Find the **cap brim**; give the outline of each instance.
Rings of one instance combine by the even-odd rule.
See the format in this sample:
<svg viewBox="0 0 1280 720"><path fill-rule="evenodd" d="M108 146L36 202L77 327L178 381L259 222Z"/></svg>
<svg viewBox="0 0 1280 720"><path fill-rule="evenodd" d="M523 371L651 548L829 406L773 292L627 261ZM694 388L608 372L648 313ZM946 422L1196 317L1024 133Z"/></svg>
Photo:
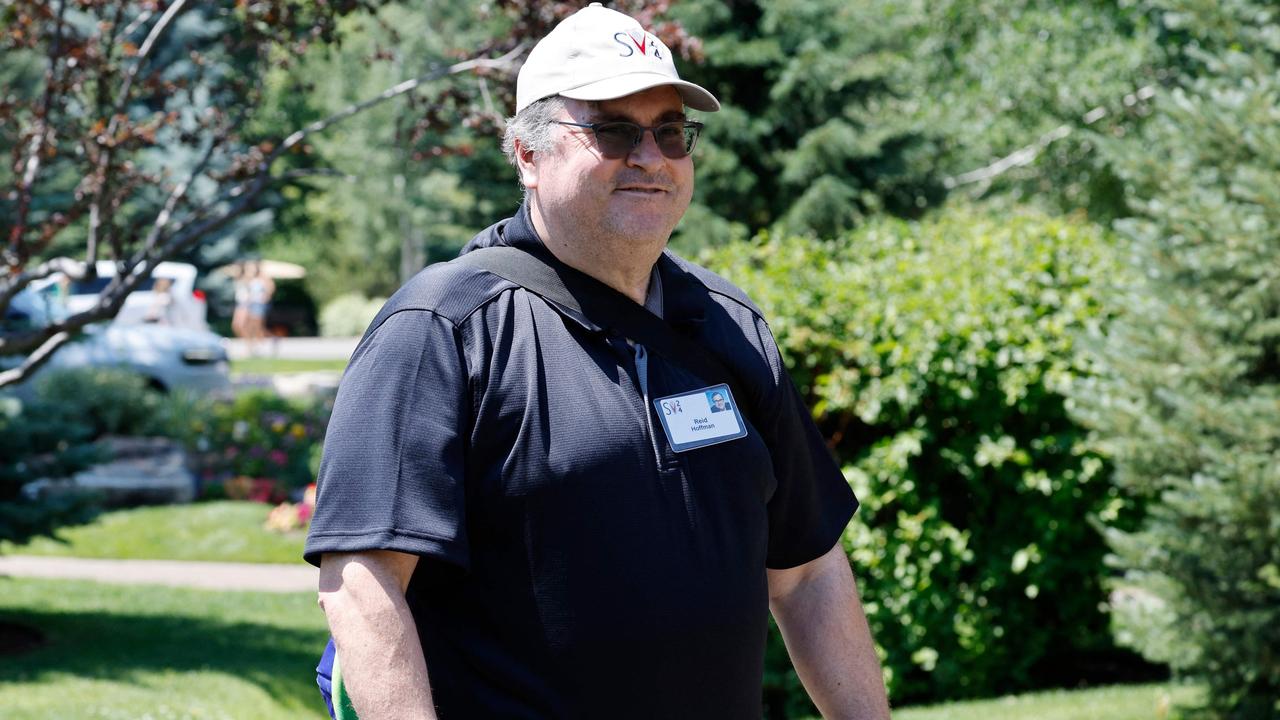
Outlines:
<svg viewBox="0 0 1280 720"><path fill-rule="evenodd" d="M672 78L668 75L657 73L635 73L626 75L613 77L559 92L560 96L586 101L612 100L663 85L670 85L679 92L685 105L696 110L707 112L717 112L720 108L720 103L710 92L693 83Z"/></svg>

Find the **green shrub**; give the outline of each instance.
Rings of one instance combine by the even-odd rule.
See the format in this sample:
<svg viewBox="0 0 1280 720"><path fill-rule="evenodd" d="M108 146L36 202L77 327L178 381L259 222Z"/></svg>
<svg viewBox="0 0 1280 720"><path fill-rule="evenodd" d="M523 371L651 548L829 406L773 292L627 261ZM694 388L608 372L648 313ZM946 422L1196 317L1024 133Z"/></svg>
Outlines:
<svg viewBox="0 0 1280 720"><path fill-rule="evenodd" d="M37 381L36 394L41 401L85 422L94 438L104 435L148 436L166 434L167 417L162 396L148 386L146 380L137 374L122 369L99 367L60 370L48 373Z"/></svg>
<svg viewBox="0 0 1280 720"><path fill-rule="evenodd" d="M32 497L23 492L25 486L38 479L65 477L103 459L104 455L93 442L94 428L85 419L67 408L37 400L24 402L16 398L0 395L0 539L22 544L38 535L51 535L58 526L88 521L96 512L92 497L86 494L63 493L46 497Z"/></svg>
<svg viewBox="0 0 1280 720"><path fill-rule="evenodd" d="M95 441L105 435L165 435L170 424L166 402L136 374L116 368L79 368L48 371L36 380L27 400L0 395L0 538L22 543L36 535L51 535L58 526L87 521L97 512L94 495L63 490L48 494L24 492L24 488L37 479L62 479L110 457Z"/></svg>
<svg viewBox="0 0 1280 720"><path fill-rule="evenodd" d="M767 315L785 360L863 504L844 539L884 661L887 684L896 702L1002 693L1070 676L1074 662L1112 648L1103 611L1104 543L1092 521L1117 517L1126 506L1108 481L1107 465L1086 448L1084 433L1067 415L1063 392L1088 369L1077 357L1074 334L1104 321L1091 283L1113 263L1102 231L1082 222L1027 213L998 218L954 208L923 223L878 220L833 242L777 237L721 248L703 258L750 293ZM775 691L782 676L775 665L768 675Z"/></svg>
<svg viewBox="0 0 1280 720"><path fill-rule="evenodd" d="M319 322L321 336L328 337L353 337L362 335L386 301L386 298L368 298L358 293L348 293L339 296L325 304L320 313Z"/></svg>

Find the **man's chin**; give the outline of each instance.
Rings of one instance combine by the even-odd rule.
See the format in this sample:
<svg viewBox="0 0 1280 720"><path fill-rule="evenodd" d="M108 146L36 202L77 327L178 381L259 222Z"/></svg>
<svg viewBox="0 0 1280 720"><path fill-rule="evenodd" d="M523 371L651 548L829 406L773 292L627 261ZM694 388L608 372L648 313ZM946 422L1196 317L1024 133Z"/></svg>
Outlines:
<svg viewBox="0 0 1280 720"><path fill-rule="evenodd" d="M675 208L668 205L655 205L649 208L639 207L618 208L618 212L612 213L603 219L603 225L614 234L631 238L635 243L648 239L656 243L665 243L684 212L684 208Z"/></svg>

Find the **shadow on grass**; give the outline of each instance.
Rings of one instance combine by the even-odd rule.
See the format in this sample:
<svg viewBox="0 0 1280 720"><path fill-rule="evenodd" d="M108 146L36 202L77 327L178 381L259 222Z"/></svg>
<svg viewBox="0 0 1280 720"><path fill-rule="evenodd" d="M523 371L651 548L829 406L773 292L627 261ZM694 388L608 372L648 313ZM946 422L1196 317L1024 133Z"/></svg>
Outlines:
<svg viewBox="0 0 1280 720"><path fill-rule="evenodd" d="M321 706L313 671L327 636L323 630L306 630L251 623L232 623L194 616L163 616L97 612L44 612L37 610L0 610L0 621L17 623L40 630L47 642L40 648L20 655L0 656L0 682L33 682L52 672L140 685L137 672L221 672L257 685L285 707Z"/></svg>

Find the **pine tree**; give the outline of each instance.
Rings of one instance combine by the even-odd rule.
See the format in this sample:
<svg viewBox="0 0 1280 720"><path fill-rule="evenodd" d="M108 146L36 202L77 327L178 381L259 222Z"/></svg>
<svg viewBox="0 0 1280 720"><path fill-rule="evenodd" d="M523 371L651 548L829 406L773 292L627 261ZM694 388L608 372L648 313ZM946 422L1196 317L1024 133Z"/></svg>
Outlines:
<svg viewBox="0 0 1280 720"><path fill-rule="evenodd" d="M1113 547L1125 571L1125 582L1142 601L1129 604L1124 638L1146 654L1209 686L1208 707L1217 718L1280 718L1280 81L1276 80L1280 43L1274 5L1240 0L1207 3L1190 0L1164 0L1150 8L1163 25L1174 81L1137 139L1104 141L1125 179L1136 216L1118 225L1128 243L1131 276L1116 280L1115 309L1120 316L1099 352L1101 378L1078 392L1079 409L1116 462L1117 480L1125 490L1148 502L1148 515L1139 532L1112 532Z"/></svg>

